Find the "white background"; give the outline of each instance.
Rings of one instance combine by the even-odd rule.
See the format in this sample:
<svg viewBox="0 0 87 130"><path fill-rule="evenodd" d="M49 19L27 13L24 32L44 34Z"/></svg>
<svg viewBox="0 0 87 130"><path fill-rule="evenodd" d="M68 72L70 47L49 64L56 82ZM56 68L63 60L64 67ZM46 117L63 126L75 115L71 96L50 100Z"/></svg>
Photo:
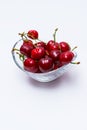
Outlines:
<svg viewBox="0 0 87 130"><path fill-rule="evenodd" d="M0 0L0 60L0 118L0 130L87 130L87 4L86 0L71 0L73 1L67 0L52 0L54 1L46 0L41 1L39 0L16 0L14 1L10 0L4 1L6 0ZM72 47L78 45L77 52L78 56L76 60L82 63L79 65L74 65L72 70L63 75L62 77L52 82L48 83L42 83L35 81L27 76L25 73L18 69L13 61L11 53L11 49L16 41L19 40L18 32L28 31L30 29L34 29L38 30L40 34L40 38L44 40L48 40L52 39L52 33L57 26L59 29L57 33L57 40L60 41L64 40L70 43Z"/></svg>

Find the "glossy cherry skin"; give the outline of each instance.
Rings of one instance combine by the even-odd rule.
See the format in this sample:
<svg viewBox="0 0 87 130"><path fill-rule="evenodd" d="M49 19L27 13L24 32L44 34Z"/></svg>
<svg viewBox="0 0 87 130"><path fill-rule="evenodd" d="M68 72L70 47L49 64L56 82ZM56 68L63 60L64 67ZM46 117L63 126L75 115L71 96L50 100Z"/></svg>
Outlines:
<svg viewBox="0 0 87 130"><path fill-rule="evenodd" d="M69 51L71 49L69 44L66 42L61 42L60 41L59 46L61 50L61 52Z"/></svg>
<svg viewBox="0 0 87 130"><path fill-rule="evenodd" d="M45 56L45 49L42 47L36 47L38 48L34 48L31 52L31 58L38 60Z"/></svg>
<svg viewBox="0 0 87 130"><path fill-rule="evenodd" d="M51 50L49 53L49 55L53 60L54 61L58 61L59 60L60 50Z"/></svg>
<svg viewBox="0 0 87 130"><path fill-rule="evenodd" d="M32 39L38 39L38 32L35 30L29 30L27 34L28 37Z"/></svg>
<svg viewBox="0 0 87 130"><path fill-rule="evenodd" d="M62 64L66 64L71 62L74 56L74 53L70 51L65 51L67 52L62 52L59 57L59 60Z"/></svg>
<svg viewBox="0 0 87 130"><path fill-rule="evenodd" d="M22 54L26 56L29 57L31 56L31 52L34 47L33 44L34 43L30 40L26 41L24 41L20 48L21 55Z"/></svg>
<svg viewBox="0 0 87 130"><path fill-rule="evenodd" d="M51 41L48 41L46 48L48 51L54 50L58 50L59 48L59 44L53 40L49 40Z"/></svg>
<svg viewBox="0 0 87 130"><path fill-rule="evenodd" d="M28 58L24 60L23 65L24 65L24 69L30 72L33 72L34 73L38 71L38 63L34 60L32 58Z"/></svg>
<svg viewBox="0 0 87 130"><path fill-rule="evenodd" d="M46 48L46 43L42 42L38 42L34 44L36 47L42 47Z"/></svg>
<svg viewBox="0 0 87 130"><path fill-rule="evenodd" d="M39 65L38 63L40 71L43 72L48 72L52 70L53 66L53 62L52 58L51 58L47 56L45 58L41 58L39 61Z"/></svg>

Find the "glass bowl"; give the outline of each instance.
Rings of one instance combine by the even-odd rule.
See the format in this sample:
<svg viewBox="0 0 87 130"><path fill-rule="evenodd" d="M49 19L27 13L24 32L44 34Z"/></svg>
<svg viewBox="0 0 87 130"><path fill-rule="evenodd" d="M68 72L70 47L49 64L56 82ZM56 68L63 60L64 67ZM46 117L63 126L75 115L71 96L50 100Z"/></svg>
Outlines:
<svg viewBox="0 0 87 130"><path fill-rule="evenodd" d="M42 82L49 82L54 80L58 78L63 75L63 74L69 70L70 70L73 65L70 63L59 68L55 70L49 71L51 72L41 73L34 73L27 71L24 69L22 61L20 60L18 54L17 56L16 51L13 51L14 48L18 48L17 49L21 47L19 46L21 46L23 42L21 38L20 40L15 43L13 47L11 53L12 51L12 56L15 63L19 69L20 69L27 74L27 75L35 80ZM75 51L74 54L75 55L73 59L74 61L77 55Z"/></svg>

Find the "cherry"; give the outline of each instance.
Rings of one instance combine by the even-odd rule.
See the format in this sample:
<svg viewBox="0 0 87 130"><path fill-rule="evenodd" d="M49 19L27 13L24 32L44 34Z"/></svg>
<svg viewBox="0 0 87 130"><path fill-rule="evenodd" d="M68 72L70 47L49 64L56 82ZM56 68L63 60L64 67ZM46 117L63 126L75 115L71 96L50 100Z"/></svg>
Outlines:
<svg viewBox="0 0 87 130"><path fill-rule="evenodd" d="M36 47L38 48L34 48L31 52L31 57L34 59L38 60L42 58L43 56L44 58L45 53L45 49L42 47Z"/></svg>
<svg viewBox="0 0 87 130"><path fill-rule="evenodd" d="M47 50L51 49L50 48L50 46L54 45L55 41L54 40L50 40L49 42L48 40L47 46Z"/></svg>
<svg viewBox="0 0 87 130"><path fill-rule="evenodd" d="M48 41L47 46L47 48L45 48L49 51L54 50L58 50L59 49L59 45L57 41L56 43L56 33L58 29L59 28L56 28L53 34L53 36L54 40L52 40Z"/></svg>
<svg viewBox="0 0 87 130"><path fill-rule="evenodd" d="M58 50L52 50L49 52L49 56L54 60L52 61L58 61L59 59L60 51Z"/></svg>
<svg viewBox="0 0 87 130"><path fill-rule="evenodd" d="M24 56L30 57L32 49L34 48L33 42L30 40L26 41L28 40L22 42L24 43L21 45L20 50L21 54L26 55Z"/></svg>
<svg viewBox="0 0 87 130"><path fill-rule="evenodd" d="M46 48L48 51L54 50L58 50L59 48L59 44L53 40L49 40L51 41L48 41Z"/></svg>
<svg viewBox="0 0 87 130"><path fill-rule="evenodd" d="M24 67L24 69L30 72L34 72L34 73L38 71L38 63L34 60L31 58L26 58L23 63Z"/></svg>
<svg viewBox="0 0 87 130"><path fill-rule="evenodd" d="M53 66L53 62L52 58L51 58L47 56L44 58L42 58L40 59L38 65L39 63L39 68L41 72L47 72L52 70Z"/></svg>
<svg viewBox="0 0 87 130"><path fill-rule="evenodd" d="M46 43L44 42L40 42L42 41L35 43L34 45L37 47L42 47L46 48Z"/></svg>
<svg viewBox="0 0 87 130"><path fill-rule="evenodd" d="M74 53L70 51L65 51L67 52L62 52L59 57L59 61L64 64L70 63L72 60L74 56Z"/></svg>
<svg viewBox="0 0 87 130"><path fill-rule="evenodd" d="M58 50L59 48L59 46L57 42L55 42L55 44L49 47L51 48L49 49L50 51L53 50Z"/></svg>
<svg viewBox="0 0 87 130"><path fill-rule="evenodd" d="M66 42L61 42L60 41L59 46L62 52L69 51L71 49L69 44Z"/></svg>
<svg viewBox="0 0 87 130"><path fill-rule="evenodd" d="M57 69L63 66L64 64L58 60L56 61L54 61L54 63L53 70Z"/></svg>
<svg viewBox="0 0 87 130"><path fill-rule="evenodd" d="M38 32L35 30L29 30L27 34L28 37L32 39L38 39Z"/></svg>

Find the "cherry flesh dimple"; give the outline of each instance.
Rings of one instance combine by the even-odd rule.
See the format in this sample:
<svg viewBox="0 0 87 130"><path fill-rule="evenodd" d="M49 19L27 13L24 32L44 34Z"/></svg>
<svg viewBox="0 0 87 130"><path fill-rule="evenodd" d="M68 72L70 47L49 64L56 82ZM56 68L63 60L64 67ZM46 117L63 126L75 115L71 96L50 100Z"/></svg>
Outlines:
<svg viewBox="0 0 87 130"><path fill-rule="evenodd" d="M34 48L33 42L30 40L26 41L24 41L20 48L20 50L21 54L26 55L24 56L30 57L32 49Z"/></svg>
<svg viewBox="0 0 87 130"><path fill-rule="evenodd" d="M39 68L41 72L47 72L52 70L53 66L53 62L52 58L51 58L47 56L45 58L41 58L39 61Z"/></svg>
<svg viewBox="0 0 87 130"><path fill-rule="evenodd" d="M66 42L61 42L60 41L59 46L62 52L69 51L71 49L69 44Z"/></svg>
<svg viewBox="0 0 87 130"><path fill-rule="evenodd" d="M32 39L38 39L38 32L35 30L29 30L27 34L28 37Z"/></svg>
<svg viewBox="0 0 87 130"><path fill-rule="evenodd" d="M42 47L36 47L38 48L34 48L31 52L31 57L34 59L38 60L42 58L43 56L44 58L45 53L45 49Z"/></svg>
<svg viewBox="0 0 87 130"><path fill-rule="evenodd" d="M67 52L62 52L59 57L59 61L64 64L70 63L72 60L74 56L74 53L70 51L65 51Z"/></svg>
<svg viewBox="0 0 87 130"><path fill-rule="evenodd" d="M28 58L24 60L26 61L23 62L24 66L24 69L30 72L34 72L34 73L38 71L38 63L34 60L32 58Z"/></svg>

